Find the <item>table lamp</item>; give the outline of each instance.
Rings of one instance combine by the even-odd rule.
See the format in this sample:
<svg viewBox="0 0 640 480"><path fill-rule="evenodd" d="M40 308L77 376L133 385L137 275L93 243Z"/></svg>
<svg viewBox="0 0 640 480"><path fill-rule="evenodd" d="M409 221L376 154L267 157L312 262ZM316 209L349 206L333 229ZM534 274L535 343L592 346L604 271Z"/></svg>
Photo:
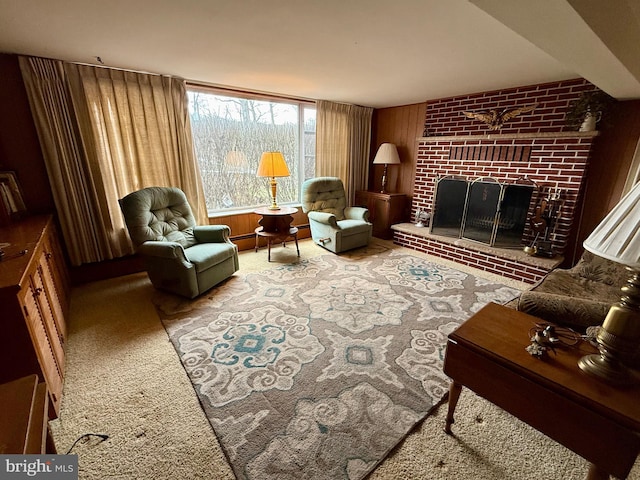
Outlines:
<svg viewBox="0 0 640 480"><path fill-rule="evenodd" d="M395 164L401 164L396 145L391 143L382 143L379 148L374 159L373 164L380 164L384 165L384 170L382 178L382 188L381 193L386 193L387 173L388 165Z"/></svg>
<svg viewBox="0 0 640 480"><path fill-rule="evenodd" d="M264 152L261 157L260 163L257 172L257 176L262 177L271 177L270 184L271 189L272 205L268 207L271 210L279 210L280 208L276 202L276 191L277 185L275 177L287 177L291 175L285 162L283 154L280 152Z"/></svg>
<svg viewBox="0 0 640 480"><path fill-rule="evenodd" d="M596 337L598 348L600 353L583 357L579 360L579 367L585 372L615 385L630 385L637 380L632 370L625 365L638 353L640 340L640 181L620 201L584 242L584 248L596 255L624 265L630 273L630 277L622 288L621 301L611 306Z"/></svg>

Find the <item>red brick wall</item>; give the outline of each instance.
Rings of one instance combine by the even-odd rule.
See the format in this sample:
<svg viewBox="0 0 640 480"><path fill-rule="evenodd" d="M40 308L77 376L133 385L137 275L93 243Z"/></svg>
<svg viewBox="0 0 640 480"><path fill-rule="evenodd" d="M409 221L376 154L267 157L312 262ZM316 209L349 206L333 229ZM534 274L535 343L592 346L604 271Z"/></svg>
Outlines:
<svg viewBox="0 0 640 480"><path fill-rule="evenodd" d="M564 121L565 112L570 102L578 97L581 92L596 89L593 85L582 78L567 81L521 87L428 101L426 114L424 136L461 135L496 133L505 134L552 132L567 131ZM462 112L467 111L478 112L482 111L510 109L533 104L538 104L534 111L522 114L510 120L498 131L490 131L487 125L478 120L467 118Z"/></svg>
<svg viewBox="0 0 640 480"><path fill-rule="evenodd" d="M593 137L571 131L565 126L564 115L569 103L585 91L595 89L593 85L581 78L567 81L522 87L437 100L427 102L424 134L426 138L419 139L411 216L413 220L418 208L431 210L437 178L447 175L460 175L471 181L479 177L492 177L502 183L512 183L524 176L538 185L538 194L545 198L556 186L562 190L562 207L552 239L554 252L562 254L565 250L577 212L578 199L582 192ZM535 281L546 273L514 262L483 258L479 253L396 232L396 243L511 277ZM468 118L461 112L509 109L531 104L538 104L534 111L522 114L509 121L500 130L490 130L489 126L476 119ZM534 236L527 225L525 240L530 241ZM535 208L538 199L535 193L530 212ZM487 154L499 148L504 154Z"/></svg>

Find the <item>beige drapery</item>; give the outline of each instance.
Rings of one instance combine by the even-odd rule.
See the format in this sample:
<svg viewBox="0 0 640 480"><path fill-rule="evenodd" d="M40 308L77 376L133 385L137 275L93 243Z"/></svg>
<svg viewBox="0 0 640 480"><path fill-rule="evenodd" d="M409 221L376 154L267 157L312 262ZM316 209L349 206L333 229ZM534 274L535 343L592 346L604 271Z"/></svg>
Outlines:
<svg viewBox="0 0 640 480"><path fill-rule="evenodd" d="M79 118L82 139L92 139L93 143L85 142L89 158L97 158L103 179L103 184L108 198L120 198L130 192L149 186L175 186L181 188L187 196L199 223L207 223L207 216L202 184L192 142L186 87L184 80L166 76L156 75L84 65L65 63L65 70L69 79L74 106ZM117 215L121 217L119 205L109 205Z"/></svg>
<svg viewBox="0 0 640 480"><path fill-rule="evenodd" d="M99 217L99 199L92 185L89 168L81 143L66 81L62 62L32 57L18 57L30 103L39 138L64 240L71 264L78 265L118 256L112 252L106 239L107 235L93 219Z"/></svg>
<svg viewBox="0 0 640 480"><path fill-rule="evenodd" d="M316 149L316 176L333 176L341 178L345 186L346 194L351 204L357 190L366 190L368 181L371 129L372 108L320 100L317 104Z"/></svg>
<svg viewBox="0 0 640 480"><path fill-rule="evenodd" d="M131 192L147 186L176 186L185 191L199 223L207 223L207 217L201 181L192 145L185 84L182 79L34 58L20 58L21 66L41 141L67 248L73 265L115 258L132 253L133 249L118 204L118 199Z"/></svg>

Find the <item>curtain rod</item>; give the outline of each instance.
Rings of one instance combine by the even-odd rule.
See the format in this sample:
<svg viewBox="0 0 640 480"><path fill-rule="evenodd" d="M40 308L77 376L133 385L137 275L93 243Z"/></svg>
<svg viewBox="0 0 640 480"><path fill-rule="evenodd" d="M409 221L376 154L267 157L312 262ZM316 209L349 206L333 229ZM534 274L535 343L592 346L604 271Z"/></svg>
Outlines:
<svg viewBox="0 0 640 480"><path fill-rule="evenodd" d="M136 70L129 68L115 67L104 64L97 64L82 62L75 62L63 61L63 62L76 64L79 65L110 69L119 71L149 75L170 77L177 78L183 80L183 78L175 75L168 74L164 74L140 70Z"/></svg>

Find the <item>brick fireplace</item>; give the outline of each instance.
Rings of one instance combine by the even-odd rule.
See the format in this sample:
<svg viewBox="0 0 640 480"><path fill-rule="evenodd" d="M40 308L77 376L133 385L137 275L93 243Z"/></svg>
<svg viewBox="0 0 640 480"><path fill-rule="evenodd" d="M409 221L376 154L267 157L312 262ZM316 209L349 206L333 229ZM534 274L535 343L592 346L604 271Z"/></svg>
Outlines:
<svg viewBox="0 0 640 480"><path fill-rule="evenodd" d="M411 224L402 224L395 227L394 239L395 243L505 276L533 283L561 262L574 221L580 216L577 207L587 169L590 150L596 133L568 131L564 124L564 113L570 101L578 97L581 92L594 89L593 85L582 79L538 85L439 100L428 102L425 126L425 136L418 139L415 179L411 215L414 219L418 209L432 211L436 183L440 177L457 176L471 181L485 176L504 185L514 184L525 179L534 183L536 187L528 210L531 216L541 200L560 194L559 210L550 239L555 258L530 257L519 249L492 248L462 239L452 239L429 234L429 228L418 229ZM489 130L487 125L464 116L462 112L511 108L537 103L536 109L513 119L496 131ZM523 238L523 246L531 242L535 234L527 221Z"/></svg>

